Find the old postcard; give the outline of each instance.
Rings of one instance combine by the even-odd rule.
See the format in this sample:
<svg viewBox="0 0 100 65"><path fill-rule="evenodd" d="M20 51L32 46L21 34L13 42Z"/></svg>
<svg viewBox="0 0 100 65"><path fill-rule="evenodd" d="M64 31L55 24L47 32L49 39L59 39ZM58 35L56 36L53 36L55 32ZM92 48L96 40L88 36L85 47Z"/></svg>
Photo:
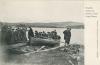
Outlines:
<svg viewBox="0 0 100 65"><path fill-rule="evenodd" d="M3 65L91 65L89 64L94 65L99 65L99 54L100 56L99 49L99 40L98 42L99 36L99 26L98 13L97 9L99 8L97 5L99 4L95 1L71 0L25 0L8 0L10 1L4 0L0 0L0 64ZM96 5L97 7L95 10Z"/></svg>

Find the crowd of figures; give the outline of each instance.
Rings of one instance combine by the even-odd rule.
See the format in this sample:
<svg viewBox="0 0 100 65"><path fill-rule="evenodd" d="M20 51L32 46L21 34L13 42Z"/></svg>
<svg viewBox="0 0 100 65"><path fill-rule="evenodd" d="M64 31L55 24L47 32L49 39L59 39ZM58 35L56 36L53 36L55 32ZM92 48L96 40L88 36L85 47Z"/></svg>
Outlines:
<svg viewBox="0 0 100 65"><path fill-rule="evenodd" d="M33 31L31 27L29 27L30 29L28 32L29 39L30 37L39 38L46 39L49 38L54 39L58 39L62 38L58 35L57 34L56 30L49 32L44 32L46 31L40 32L39 33L36 29L33 33Z"/></svg>
<svg viewBox="0 0 100 65"><path fill-rule="evenodd" d="M8 44L18 43L19 42L26 42L27 41L26 34L27 28L26 27L22 27L8 26L3 26L1 30L2 37L2 41Z"/></svg>
<svg viewBox="0 0 100 65"><path fill-rule="evenodd" d="M25 27L11 26L3 26L1 30L2 36L2 41L8 44L13 44L21 42L26 42L32 38L30 37L38 38L47 39L48 38L55 39L59 39L62 38L58 35L57 34L56 30L49 32L44 32L46 31L40 32L36 30L35 29L34 33L31 27ZM28 33L29 34L26 33L27 31ZM27 36L28 36L28 37L27 38Z"/></svg>

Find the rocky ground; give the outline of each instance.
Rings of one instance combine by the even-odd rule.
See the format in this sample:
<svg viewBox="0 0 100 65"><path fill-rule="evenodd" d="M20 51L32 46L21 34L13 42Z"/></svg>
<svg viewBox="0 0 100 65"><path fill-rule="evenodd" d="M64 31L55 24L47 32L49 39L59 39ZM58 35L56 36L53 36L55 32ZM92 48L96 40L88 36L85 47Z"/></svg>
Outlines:
<svg viewBox="0 0 100 65"><path fill-rule="evenodd" d="M41 50L37 52L31 51L34 53L30 53L18 54L11 54L7 56L5 62L8 63L21 64L19 65L23 64L21 65L25 64L30 65L84 65L84 47L85 46L76 44L72 44L70 45L65 47L63 46L64 47L59 47L55 49L52 50L42 51Z"/></svg>

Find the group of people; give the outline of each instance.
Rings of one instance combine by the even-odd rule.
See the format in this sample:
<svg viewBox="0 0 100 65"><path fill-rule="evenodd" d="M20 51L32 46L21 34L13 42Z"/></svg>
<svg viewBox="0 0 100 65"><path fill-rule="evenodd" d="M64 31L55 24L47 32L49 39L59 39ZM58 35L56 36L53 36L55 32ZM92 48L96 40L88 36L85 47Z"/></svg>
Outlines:
<svg viewBox="0 0 100 65"><path fill-rule="evenodd" d="M31 37L38 38L46 39L49 38L55 39L59 39L62 38L58 35L57 34L56 30L49 32L44 32L46 31L40 32L39 33L36 29L34 33L31 27L29 27L30 29L28 32L28 36L29 40Z"/></svg>
<svg viewBox="0 0 100 65"><path fill-rule="evenodd" d="M34 33L31 27L29 27L30 29L28 33L29 39L29 41L31 37L40 38L49 38L56 39L60 39L62 38L58 35L57 34L56 30L49 32L46 33L45 31L41 32L35 31ZM65 46L69 45L71 37L71 28L69 26L67 29L63 31L65 43Z"/></svg>
<svg viewBox="0 0 100 65"><path fill-rule="evenodd" d="M27 40L26 36L26 32L27 28L23 27L20 27L10 26L5 26L3 27L1 33L2 31L2 41L3 41L8 44L12 44L20 42L23 42L21 41L26 42Z"/></svg>
<svg viewBox="0 0 100 65"><path fill-rule="evenodd" d="M39 33L36 29L33 33L33 31L31 27L29 27L29 30L27 30L27 27L21 27L7 26L3 26L1 31L2 33L2 41L9 43L8 44L22 42L26 42L28 40L29 39L30 42L31 38L31 37L38 38L47 39L48 38L55 39L59 39L60 41L61 37L57 34L56 30L49 32L44 32L46 31L40 32ZM64 34L65 46L68 45L69 45L71 36L71 28L67 28L63 33ZM28 35L25 33L28 31ZM29 38L27 40L27 35L28 37Z"/></svg>
<svg viewBox="0 0 100 65"><path fill-rule="evenodd" d="M10 26L3 26L2 29L1 33L2 31L2 41L3 41L8 44L13 44L21 42L27 42L29 40L30 41L32 37L37 38L47 39L48 38L55 39L59 39L62 38L58 35L57 34L56 30L49 32L44 32L46 31L40 32L39 33L36 29L33 33L33 31L31 27L28 27L30 28L24 27ZM28 33L29 34L26 33L27 31Z"/></svg>

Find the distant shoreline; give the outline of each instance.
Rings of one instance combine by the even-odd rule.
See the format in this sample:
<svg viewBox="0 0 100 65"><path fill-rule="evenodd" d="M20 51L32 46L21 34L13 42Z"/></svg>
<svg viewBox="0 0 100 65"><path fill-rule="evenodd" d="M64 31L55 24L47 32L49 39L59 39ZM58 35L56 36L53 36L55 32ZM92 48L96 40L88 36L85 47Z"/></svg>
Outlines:
<svg viewBox="0 0 100 65"><path fill-rule="evenodd" d="M84 29L84 24L83 23L75 22L54 22L52 23L3 23L0 25L5 24L3 25L13 26L17 26L22 27L20 26L27 27L34 27L41 28L39 27L44 28L65 28L70 26L72 29Z"/></svg>

